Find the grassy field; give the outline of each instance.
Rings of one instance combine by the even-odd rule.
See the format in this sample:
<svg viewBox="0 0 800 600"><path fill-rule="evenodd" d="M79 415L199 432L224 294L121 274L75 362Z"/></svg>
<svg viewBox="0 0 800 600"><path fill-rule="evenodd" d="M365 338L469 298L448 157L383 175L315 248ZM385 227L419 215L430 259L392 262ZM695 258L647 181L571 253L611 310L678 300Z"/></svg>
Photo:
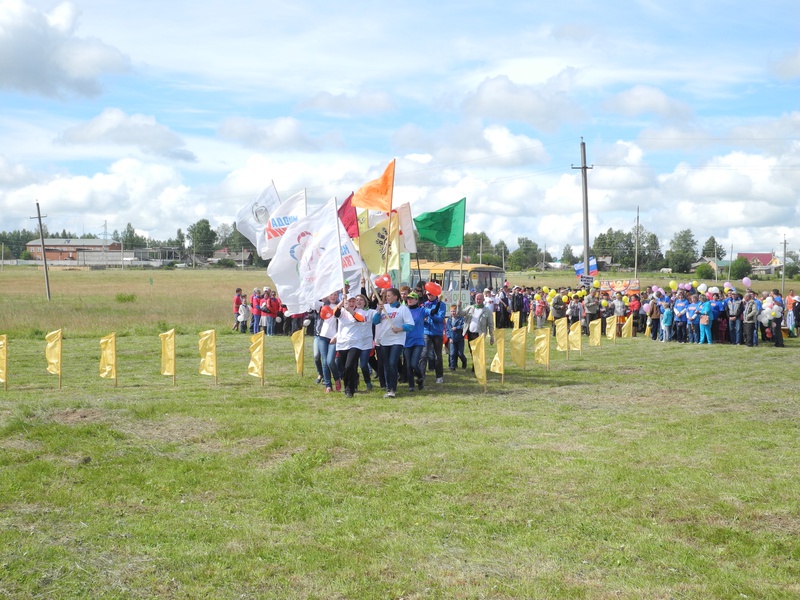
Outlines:
<svg viewBox="0 0 800 600"><path fill-rule="evenodd" d="M800 375L795 367L798 340L786 340L786 349L662 344L639 337L565 356L553 350L550 371L529 363L525 372L507 362L505 385L492 373L486 394L465 371L445 374L445 384L386 400L381 394L325 395L317 385L308 342L306 377L297 377L288 338L268 338L267 386L247 374L249 336L230 332L232 288L263 286L265 276L251 272L53 272L53 302L45 302L40 272L7 269L0 274L0 334L9 334L9 389L0 393L0 598L601 598L796 598L800 596ZM65 334L63 390L45 370L43 334L62 326ZM199 374L198 331L217 328L219 385ZM178 331L178 386L159 374L159 333L175 326ZM98 377L99 336L118 331L119 386Z"/></svg>

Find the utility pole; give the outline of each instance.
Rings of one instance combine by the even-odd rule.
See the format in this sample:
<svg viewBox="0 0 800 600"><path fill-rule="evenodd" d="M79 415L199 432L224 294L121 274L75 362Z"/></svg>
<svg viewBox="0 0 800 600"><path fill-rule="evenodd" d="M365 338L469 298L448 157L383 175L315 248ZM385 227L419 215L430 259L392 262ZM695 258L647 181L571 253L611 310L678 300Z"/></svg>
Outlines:
<svg viewBox="0 0 800 600"><path fill-rule="evenodd" d="M582 136L580 145L581 155L581 167L576 167L572 166L573 169L580 169L582 177L583 203L583 223L584 245L584 275L589 275L589 226L588 221L589 217L588 208L588 189L587 170L593 168L586 165L586 150L585 143Z"/></svg>
<svg viewBox="0 0 800 600"><path fill-rule="evenodd" d="M730 281L731 274L732 270L733 254L733 246L731 243L730 249L729 264L729 268L728 281Z"/></svg>
<svg viewBox="0 0 800 600"><path fill-rule="evenodd" d="M782 272L782 276L781 297L785 296L785 273L786 263L787 243L786 236L784 233L783 250Z"/></svg>
<svg viewBox="0 0 800 600"><path fill-rule="evenodd" d="M43 230L42 221L42 217L38 201L36 201L37 213L37 217L30 217L30 219L38 219L42 255L46 288L46 295L48 302L51 300L48 271Z"/></svg>
<svg viewBox="0 0 800 600"><path fill-rule="evenodd" d="M638 279L638 258L639 236L639 207L637 206L636 226L635 233L636 231L635 240L635 256L634 275L634 279Z"/></svg>

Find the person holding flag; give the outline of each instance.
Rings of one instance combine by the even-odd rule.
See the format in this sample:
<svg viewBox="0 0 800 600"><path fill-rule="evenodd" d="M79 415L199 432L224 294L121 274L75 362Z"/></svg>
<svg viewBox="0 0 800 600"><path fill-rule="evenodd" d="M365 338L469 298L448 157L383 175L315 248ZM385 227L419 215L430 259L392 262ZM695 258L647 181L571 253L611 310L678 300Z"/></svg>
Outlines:
<svg viewBox="0 0 800 600"><path fill-rule="evenodd" d="M384 293L383 299L378 299L378 308L372 322L377 326L375 336L379 360L379 368L383 368L385 377L386 387L385 398L392 398L396 397L399 358L404 348L406 333L411 331L414 326L414 320L407 306L400 303L400 291L395 288L388 288Z"/></svg>
<svg viewBox="0 0 800 600"><path fill-rule="evenodd" d="M427 300L423 305L427 312L424 324L424 334L427 362L433 361L437 384L443 383L443 359L442 354L443 350L444 322L446 315L446 306L434 292L441 292L441 288L432 281L425 285Z"/></svg>
<svg viewBox="0 0 800 600"><path fill-rule="evenodd" d="M467 308L465 312L464 319L463 333L467 340L471 342L482 335L489 335L490 345L494 345L494 317L492 311L484 303L485 298L483 293L477 293L475 297L475 304Z"/></svg>

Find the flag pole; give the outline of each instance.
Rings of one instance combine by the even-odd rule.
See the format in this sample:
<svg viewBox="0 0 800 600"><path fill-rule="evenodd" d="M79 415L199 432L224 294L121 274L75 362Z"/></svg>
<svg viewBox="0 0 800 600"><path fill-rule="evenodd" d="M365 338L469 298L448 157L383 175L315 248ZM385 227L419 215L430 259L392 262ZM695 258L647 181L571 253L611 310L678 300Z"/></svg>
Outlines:
<svg viewBox="0 0 800 600"><path fill-rule="evenodd" d="M394 167L392 170L392 179L389 196L389 212L388 210L389 222L388 235L386 243L386 252L384 273L388 273L388 264L390 255L391 245L392 223L393 196L396 162L396 158L394 158L392 162L394 163Z"/></svg>
<svg viewBox="0 0 800 600"><path fill-rule="evenodd" d="M344 290L344 271L341 258L341 243L340 220L338 214L338 202L335 196L333 197L334 205L334 217L336 226L337 234L337 240L339 256L338 265L339 263L340 277L342 288L340 289ZM360 249L359 252L360 255Z"/></svg>
<svg viewBox="0 0 800 600"><path fill-rule="evenodd" d="M59 377L58 382L59 390L62 389L62 376L63 368L62 357L63 337L63 333L59 342L59 351L58 355L59 369Z"/></svg>
<svg viewBox="0 0 800 600"><path fill-rule="evenodd" d="M172 356L173 374L172 378L173 380L173 386L176 386L176 373L177 369L176 360L176 344L173 336L172 352Z"/></svg>
<svg viewBox="0 0 800 600"><path fill-rule="evenodd" d="M262 328L261 332L261 354L262 352L260 373L261 387L265 386L265 333Z"/></svg>

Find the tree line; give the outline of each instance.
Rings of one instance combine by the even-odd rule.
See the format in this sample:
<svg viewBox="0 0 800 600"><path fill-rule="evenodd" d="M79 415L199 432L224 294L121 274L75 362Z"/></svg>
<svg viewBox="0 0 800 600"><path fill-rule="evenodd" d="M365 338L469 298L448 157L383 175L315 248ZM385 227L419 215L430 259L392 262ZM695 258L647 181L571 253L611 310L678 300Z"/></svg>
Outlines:
<svg viewBox="0 0 800 600"><path fill-rule="evenodd" d="M688 273L701 256L723 260L727 252L712 235L700 247L690 228L675 233L664 252L658 236L640 225L628 231L609 229L595 237L590 249L590 256L607 258L611 264L623 268L633 268L636 261L640 271L656 271L667 266L675 273ZM178 228L174 237L162 240L140 236L130 222L122 231L115 229L110 235L110 240L121 242L125 249L168 247L203 256L211 256L214 251L227 248L234 252L244 250L254 252L256 266L266 265L256 254L254 246L233 224L222 223L215 230L207 219L201 219L187 227L185 232ZM511 271L523 271L541 267L542 263L559 262L570 265L582 262L583 256L575 254L570 244L565 244L557 257L529 237L518 237L516 250L510 251L504 239L494 243L485 232L465 233L463 250L465 262L489 264L504 267ZM0 243L5 244L5 258L30 258L25 246L31 241L39 238L38 231L22 229L8 232L0 232ZM435 261L460 261L461 248L443 248L417 237L417 258ZM99 239L98 235L92 233L79 235L65 230L51 233L44 224L45 238L80 239ZM740 278L750 274L750 266L746 259L738 259L731 264L731 278ZM794 276L800 269L797 253L788 252L787 275Z"/></svg>

